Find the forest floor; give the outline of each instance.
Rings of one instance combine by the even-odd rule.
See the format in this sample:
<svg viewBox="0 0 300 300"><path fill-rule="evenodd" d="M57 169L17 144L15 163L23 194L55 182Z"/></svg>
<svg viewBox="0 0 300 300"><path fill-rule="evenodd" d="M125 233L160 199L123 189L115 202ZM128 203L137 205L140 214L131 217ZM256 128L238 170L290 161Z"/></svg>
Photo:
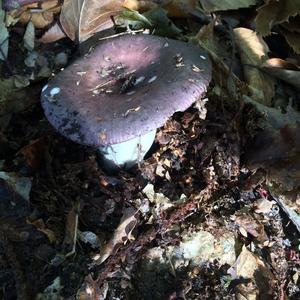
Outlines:
<svg viewBox="0 0 300 300"><path fill-rule="evenodd" d="M225 20L202 19L197 16L174 21L178 29L184 28L185 38L193 36L210 54L213 65L213 78L206 95L208 101L200 107L194 106L183 112L177 112L157 132L155 142L144 160L133 168L111 175L102 168L94 149L77 144L60 135L45 118L40 102L40 94L49 77L39 74L45 65L54 73L59 72L62 64L70 64L81 55L80 48L67 39L46 44L37 43L31 52L23 47L24 28L15 25L10 31L9 57L1 63L0 104L0 299L6 299L185 299L300 299L300 221L299 174L300 164L299 109L299 86L272 77L272 87L274 92L269 103L270 94L264 89L262 95L245 78L245 64L241 60L231 26L238 27L239 21L232 15ZM288 57L298 58L280 35L266 40L272 56L282 59ZM297 77L300 69L299 65L293 69ZM254 47L260 44L259 40L252 40ZM225 68L230 59L232 67ZM223 57L217 53L222 48Z"/></svg>

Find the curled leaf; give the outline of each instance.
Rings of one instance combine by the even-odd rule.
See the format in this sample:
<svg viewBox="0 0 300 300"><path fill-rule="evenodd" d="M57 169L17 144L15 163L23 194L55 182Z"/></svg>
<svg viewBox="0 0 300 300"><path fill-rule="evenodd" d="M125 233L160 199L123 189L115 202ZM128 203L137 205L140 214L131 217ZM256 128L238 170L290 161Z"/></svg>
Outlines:
<svg viewBox="0 0 300 300"><path fill-rule="evenodd" d="M269 59L262 64L261 68L269 74L294 86L299 89L300 89L300 66L297 65L279 58L271 58L273 59Z"/></svg>
<svg viewBox="0 0 300 300"><path fill-rule="evenodd" d="M270 106L273 97L275 93L275 84L274 80L267 75L262 72L257 68L264 62L268 59L267 54L269 50L267 45L260 36L257 35L257 33L249 29L240 27L234 29L234 33L236 44L238 48L242 63L244 64L244 74L247 82L251 88L255 90L260 96L259 98L261 102L268 106Z"/></svg>

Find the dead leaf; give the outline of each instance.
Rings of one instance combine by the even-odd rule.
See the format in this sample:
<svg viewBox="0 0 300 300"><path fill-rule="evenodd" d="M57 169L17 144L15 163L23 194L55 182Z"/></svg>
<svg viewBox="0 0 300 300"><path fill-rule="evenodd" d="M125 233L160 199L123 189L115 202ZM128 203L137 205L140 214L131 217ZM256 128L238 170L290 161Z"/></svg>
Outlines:
<svg viewBox="0 0 300 300"><path fill-rule="evenodd" d="M118 0L114 1L108 0L101 1L95 0L84 1L82 8L79 25L79 40L80 42L84 41L90 37L97 32L110 28L114 26L111 17L115 17L121 13L124 0Z"/></svg>
<svg viewBox="0 0 300 300"><path fill-rule="evenodd" d="M169 17L180 18L187 17L192 14L197 14L197 10L198 0L162 0L158 1L152 0L145 1L137 0L124 0L123 7L141 12L143 12L159 7L159 6L167 10Z"/></svg>
<svg viewBox="0 0 300 300"><path fill-rule="evenodd" d="M118 248L121 244L125 244L130 238L131 234L137 223L137 219L136 216L137 210L136 210L132 208L127 208L124 212L124 213L119 225L116 229L110 241L105 245L101 251L100 255L96 255L94 258L97 262L99 264L103 263L112 253L117 251Z"/></svg>
<svg viewBox="0 0 300 300"><path fill-rule="evenodd" d="M33 141L24 147L19 151L24 157L26 162L33 170L37 171L41 166L44 160L45 150L45 146L46 140L44 136Z"/></svg>
<svg viewBox="0 0 300 300"><path fill-rule="evenodd" d="M30 193L32 184L32 180L30 178L21 176L17 173L13 172L6 172L0 171L0 178L1 178L6 181L9 186L17 193L25 199L28 200L30 199Z"/></svg>
<svg viewBox="0 0 300 300"><path fill-rule="evenodd" d="M170 208L174 206L173 202L172 204L170 200L170 199L165 196L161 193L156 193L154 190L154 186L151 184L147 184L143 190L143 192L147 197L151 203L155 204L154 212L155 212L157 218L159 216L161 212Z"/></svg>
<svg viewBox="0 0 300 300"><path fill-rule="evenodd" d="M292 32L287 30L281 29L281 32L290 46L295 52L296 53L300 54L300 34L297 32Z"/></svg>
<svg viewBox="0 0 300 300"><path fill-rule="evenodd" d="M184 18L197 13L198 0L171 0L173 1L167 0L163 0L161 6L168 12L168 16L170 17L179 18Z"/></svg>
<svg viewBox="0 0 300 300"><path fill-rule="evenodd" d="M122 5L125 0L110 1L112 0L105 0L100 2L97 0L91 0L87 1L83 0L65 0L61 10L60 21L63 28L68 37L74 41L78 41L82 42L91 36L95 33L113 26L114 25L111 19L112 16L116 16L118 14L122 11Z"/></svg>
<svg viewBox="0 0 300 300"><path fill-rule="evenodd" d="M35 28L44 28L48 26L53 22L54 18L54 13L50 12L31 13L32 12L26 11L19 16L19 22L22 24L26 24L30 21L33 23Z"/></svg>
<svg viewBox="0 0 300 300"><path fill-rule="evenodd" d="M243 236L247 237L247 232L256 238L261 242L268 240L268 239L265 233L263 224L260 223L256 220L250 214L244 213L242 214L237 214L233 217L234 221L239 227L240 232Z"/></svg>
<svg viewBox="0 0 300 300"><path fill-rule="evenodd" d="M254 5L256 5L256 0L225 0L221 1L217 0L200 0L200 3L204 10L208 12L220 11L235 10L241 8L245 8Z"/></svg>
<svg viewBox="0 0 300 300"><path fill-rule="evenodd" d="M259 299L269 299L270 296L272 296L272 290L274 283L274 277L272 273L266 265L263 260L262 260L254 254L248 250L244 245L242 251L234 264L228 271L232 278L237 280L240 279L250 279L257 287L256 296L259 295ZM257 299L256 297L254 298L245 298L248 299Z"/></svg>
<svg viewBox="0 0 300 300"><path fill-rule="evenodd" d="M61 9L60 20L60 22L63 28L65 33L67 34L69 38L73 40L73 41L78 40L79 36L79 26L81 14L82 7L85 1L86 0L65 0Z"/></svg>
<svg viewBox="0 0 300 300"><path fill-rule="evenodd" d="M114 26L112 21L112 17L117 18L125 8L132 11L143 12L161 7L167 10L169 17L184 17L196 11L197 1L193 0L186 1L180 0L174 0L172 1L168 0L160 1L158 6L156 1L121 0L112 1L108 0L101 1L95 0L75 0L77 1L69 0L65 0L61 10L60 21L66 34L73 40L76 40L82 42L86 40L94 34Z"/></svg>
<svg viewBox="0 0 300 300"><path fill-rule="evenodd" d="M36 87L29 86L25 88L16 88L15 83L15 77L11 77L2 81L0 78L0 116L4 116L5 114L12 113L16 113L24 110L29 107L34 103L38 101L40 92ZM24 82L26 82L27 74L24 77Z"/></svg>
<svg viewBox="0 0 300 300"><path fill-rule="evenodd" d="M271 210L273 206L275 203L274 201L270 201L264 198L263 198L256 200L256 207L255 212L258 213L268 214Z"/></svg>
<svg viewBox="0 0 300 300"><path fill-rule="evenodd" d="M23 39L24 43L24 47L28 50L30 51L34 50L35 33L35 29L34 24L30 21L27 25L25 33Z"/></svg>
<svg viewBox="0 0 300 300"><path fill-rule="evenodd" d="M40 1L24 0L3 0L3 8L8 11L17 11L21 9L25 9L24 10L28 8L37 9L42 9L44 10L50 7L52 7L58 5L59 1L60 0L44 0Z"/></svg>
<svg viewBox="0 0 300 300"><path fill-rule="evenodd" d="M289 17L297 15L300 11L300 2L293 0L265 0L265 4L259 7L257 10L258 13L255 20L256 24L256 31L263 36L271 34L271 30L274 25L282 23L288 20Z"/></svg>
<svg viewBox="0 0 300 300"><path fill-rule="evenodd" d="M286 114L277 109L265 106L254 101L250 98L246 96L243 96L245 102L254 104L260 113L261 112L264 116L261 125L263 129L257 133L253 141L248 145L246 155L247 166L252 170L260 168L264 169L267 173L268 182L275 184L284 190L285 192L299 189L300 175L300 127L299 123L300 117L300 113L289 106L286 109Z"/></svg>
<svg viewBox="0 0 300 300"><path fill-rule="evenodd" d="M59 40L66 37L65 33L61 30L61 28L56 22L50 29L45 32L43 36L39 39L39 42L46 43L51 43L55 41Z"/></svg>
<svg viewBox="0 0 300 300"><path fill-rule="evenodd" d="M297 17L290 17L287 22L282 23L281 26L287 30L291 32L300 33L300 15L295 16Z"/></svg>
<svg viewBox="0 0 300 300"><path fill-rule="evenodd" d="M270 106L275 93L275 83L273 79L259 70L258 67L268 59L268 54L267 54L269 50L267 45L262 38L257 35L257 33L249 29L240 27L234 29L234 33L236 44L238 48L242 63L244 66L244 73L246 80L249 85L254 91L258 93L258 97L264 105Z"/></svg>
<svg viewBox="0 0 300 300"><path fill-rule="evenodd" d="M261 68L267 72L269 74L290 84L294 86L299 89L300 89L300 66L297 65L279 58L273 58L265 61L261 66Z"/></svg>
<svg viewBox="0 0 300 300"><path fill-rule="evenodd" d="M54 232L51 230L47 228L43 220L41 219L39 219L32 222L31 223L28 219L27 222L28 223L35 226L38 230L46 235L50 242L50 243L54 243L56 241L56 237Z"/></svg>

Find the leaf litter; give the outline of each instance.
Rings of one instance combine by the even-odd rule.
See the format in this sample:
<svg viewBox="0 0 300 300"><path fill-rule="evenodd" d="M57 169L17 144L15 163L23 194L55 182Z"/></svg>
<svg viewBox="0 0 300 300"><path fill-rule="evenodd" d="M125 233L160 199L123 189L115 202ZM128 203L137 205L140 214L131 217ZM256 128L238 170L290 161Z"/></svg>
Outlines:
<svg viewBox="0 0 300 300"><path fill-rule="evenodd" d="M299 101L297 75L299 67L298 45L292 41L298 33L296 24L299 17L296 4L287 3L280 15L266 8L278 9L281 1L266 1L260 8L256 1L199 1L165 1L132 1L94 2L88 7L86 1L64 1L63 5L54 1L42 1L38 17L26 18L24 13L34 14L37 4L19 1L19 10L11 9L9 1L5 1L6 15L23 21L6 23L0 17L0 37L6 36L8 51L0 66L2 71L0 98L0 192L1 198L0 231L1 297L25 299L67 299L76 295L78 299L236 299L298 299L300 294L299 221ZM64 39L55 44L50 43L67 35L78 44L85 40L88 50L97 42L97 33L105 37L103 29L114 35L138 30L198 43L208 51L214 66L213 81L205 98L183 113L177 113L157 132L155 144L146 159L129 171L122 171L115 175L105 174L93 150L73 143L56 133L44 118L39 102L39 94L46 79L54 75L76 56L74 43ZM285 48L271 41L279 36L286 40ZM271 30L277 34L263 39ZM48 13L50 23L44 22ZM59 19L63 28L54 22ZM194 72L202 71L195 65Z"/></svg>

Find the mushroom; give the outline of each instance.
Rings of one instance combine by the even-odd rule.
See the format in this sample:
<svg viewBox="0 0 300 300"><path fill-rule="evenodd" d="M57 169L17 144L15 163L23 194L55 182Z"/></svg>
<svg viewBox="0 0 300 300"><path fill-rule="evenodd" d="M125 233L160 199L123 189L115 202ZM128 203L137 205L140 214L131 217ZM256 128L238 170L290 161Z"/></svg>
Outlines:
<svg viewBox="0 0 300 300"><path fill-rule="evenodd" d="M41 100L46 116L52 125L64 136L78 143L98 148L102 155L105 165L110 168L129 167L142 160L154 141L157 128L161 127L175 112L185 110L204 95L211 78L211 63L205 51L195 45L175 40L149 35L125 35L108 39L102 42L86 55L80 58L57 75L43 88Z"/></svg>

